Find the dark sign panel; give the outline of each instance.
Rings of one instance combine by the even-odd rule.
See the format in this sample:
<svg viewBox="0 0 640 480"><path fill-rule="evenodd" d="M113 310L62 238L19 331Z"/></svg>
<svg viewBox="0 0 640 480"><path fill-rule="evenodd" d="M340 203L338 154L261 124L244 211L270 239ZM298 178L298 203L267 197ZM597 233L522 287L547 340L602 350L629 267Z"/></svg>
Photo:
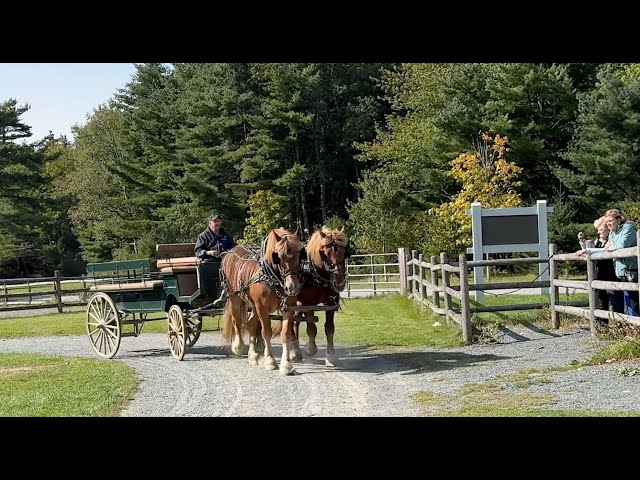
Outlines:
<svg viewBox="0 0 640 480"><path fill-rule="evenodd" d="M484 246L493 245L524 244L537 244L539 240L538 225L538 215L512 215L510 216L493 216L481 217L482 229L482 242Z"/></svg>

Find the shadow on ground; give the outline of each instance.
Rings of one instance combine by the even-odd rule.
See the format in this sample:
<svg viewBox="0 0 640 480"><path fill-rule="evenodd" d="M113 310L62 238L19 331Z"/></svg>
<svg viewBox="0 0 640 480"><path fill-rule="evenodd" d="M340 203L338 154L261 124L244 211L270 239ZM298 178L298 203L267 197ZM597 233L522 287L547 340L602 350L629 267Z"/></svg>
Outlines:
<svg viewBox="0 0 640 480"><path fill-rule="evenodd" d="M337 347L336 352L339 359L339 364L336 369L344 372L353 371L376 374L396 373L407 374L415 374L429 372L434 372L473 366L483 362L507 360L512 357L489 354L473 354L456 351L437 350L431 351L408 351L404 349L400 351L380 351L371 346L361 346L357 347ZM183 362L218 361L230 360L239 358L230 354L220 346L203 344L194 346L187 351ZM319 352L312 358L303 353L303 361L294 365L300 373L307 374L326 372L325 363L325 350L324 345L319 345ZM161 349L129 350L118 356L125 358L148 357L170 357L169 348ZM278 343L272 346L275 358L279 363L282 353L282 348ZM248 350L246 345L241 360L246 361ZM324 367L315 369L305 367Z"/></svg>
<svg viewBox="0 0 640 480"><path fill-rule="evenodd" d="M415 374L443 371L474 366L486 362L497 362L514 358L504 355L463 352L457 349L430 350L426 348L420 348L413 351L406 349L388 349L382 350L372 345L351 347L337 347L336 351L340 362L336 368L344 372L353 371L380 374L390 373ZM551 337L560 337L566 334L546 330L528 322L522 322L518 331L503 325L498 326L498 330L503 338L497 343L529 342ZM212 339L206 339L188 349L183 360L184 362L217 361L224 361L238 358L217 344L206 343ZM312 358L303 353L303 362L295 364L297 370L304 374L326 372L329 367L308 369L302 367L325 367L325 344L319 344L319 352ZM168 344L166 348L131 349L118 355L131 358L140 357L170 357ZM282 349L278 339L272 345L275 358L279 363L282 353ZM242 360L246 361L249 347L245 344Z"/></svg>

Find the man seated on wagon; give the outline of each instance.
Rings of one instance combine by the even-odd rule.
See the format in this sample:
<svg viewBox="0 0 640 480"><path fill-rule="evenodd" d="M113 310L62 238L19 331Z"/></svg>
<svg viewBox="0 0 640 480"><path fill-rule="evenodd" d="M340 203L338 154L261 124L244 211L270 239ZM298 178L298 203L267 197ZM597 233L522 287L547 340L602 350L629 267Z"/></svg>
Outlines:
<svg viewBox="0 0 640 480"><path fill-rule="evenodd" d="M195 256L199 258L204 262L220 262L222 253L232 248L236 245L230 233L221 227L222 216L214 212L208 219L208 225L206 229L198 235L194 250Z"/></svg>
<svg viewBox="0 0 640 480"><path fill-rule="evenodd" d="M222 253L233 248L236 244L231 234L226 230L221 227L222 218L217 212L209 216L207 228L198 235L194 250L195 256L199 258L204 264L200 269L201 277L200 284L201 292L204 297L204 303L208 304L217 298L220 300L224 297L224 292L219 292L219 271L222 258Z"/></svg>

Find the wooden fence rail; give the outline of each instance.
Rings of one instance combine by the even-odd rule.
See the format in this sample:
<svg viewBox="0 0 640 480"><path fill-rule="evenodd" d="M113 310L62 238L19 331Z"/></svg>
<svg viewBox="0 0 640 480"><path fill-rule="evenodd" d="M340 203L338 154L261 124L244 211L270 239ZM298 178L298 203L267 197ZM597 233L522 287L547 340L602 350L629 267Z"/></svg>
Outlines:
<svg viewBox="0 0 640 480"><path fill-rule="evenodd" d="M0 279L0 312L39 309L57 308L58 312L62 314L64 307L87 305L83 298L69 299L70 294L78 298L78 294L89 292L89 287L97 283L97 279L81 276L62 277L57 270L53 277ZM76 288L65 288L65 284L78 283ZM109 279L102 279L102 281L109 281Z"/></svg>

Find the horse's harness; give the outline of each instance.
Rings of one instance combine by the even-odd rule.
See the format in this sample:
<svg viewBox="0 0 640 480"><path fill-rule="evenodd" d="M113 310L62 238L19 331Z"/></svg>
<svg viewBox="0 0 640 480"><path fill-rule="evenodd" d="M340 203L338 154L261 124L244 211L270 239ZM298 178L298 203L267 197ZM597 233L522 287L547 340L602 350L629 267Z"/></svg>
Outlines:
<svg viewBox="0 0 640 480"><path fill-rule="evenodd" d="M312 280L317 286L328 287L335 291L331 277L327 278L322 276L313 261L307 258L301 261L301 268L294 270L283 268L281 264L277 264L277 272L273 267L271 263L265 261L265 252L267 237L262 240L260 249L257 245L245 245L243 246L251 255L247 257L242 257L235 252L229 251L224 253L235 255L242 260L251 260L257 262L259 265L258 275L252 276L246 284L241 284L239 290L233 292L227 295L240 294L246 296L246 292L251 285L257 283L262 283L272 289L280 299L280 303L279 308L283 311L287 310L286 302L288 297L284 292L285 288L284 283L286 277L302 271L309 274ZM329 267L325 270L331 275L334 271L345 270L345 265L334 264L322 250L320 253L321 260ZM339 247L335 241L328 245L337 252ZM308 277L305 275L300 275L300 283L303 285ZM238 277L241 278L241 273L244 267L243 264L238 272ZM222 268L220 271L224 281L224 274Z"/></svg>
<svg viewBox="0 0 640 480"><path fill-rule="evenodd" d="M285 294L285 287L284 282L287 277L299 272L300 268L294 270L283 268L278 262L276 271L270 262L265 261L265 252L267 237L264 237L259 251L257 245L246 245L242 247L252 254L247 257L242 257L234 252L228 252L235 255L242 260L249 260L257 262L259 266L258 274L251 277L246 284L241 284L239 290L226 295L240 294L246 296L246 292L251 285L256 283L260 283L264 284L273 290L280 299L279 309L283 311L287 310L286 300L289 296ZM241 274L246 264L241 266L237 276L241 279Z"/></svg>
<svg viewBox="0 0 640 480"><path fill-rule="evenodd" d="M320 254L321 261L328 267L324 270L329 274L329 278L324 277L312 260L308 258L304 263L303 270L307 275L303 276L303 282L310 278L312 283L317 286L327 288L327 287L336 292L336 296L331 298L333 299L338 298L337 292L331 274L341 270L346 273L346 267L344 265L334 264L325 253L321 249ZM334 240L328 246L334 249L334 253L338 251L339 246Z"/></svg>

